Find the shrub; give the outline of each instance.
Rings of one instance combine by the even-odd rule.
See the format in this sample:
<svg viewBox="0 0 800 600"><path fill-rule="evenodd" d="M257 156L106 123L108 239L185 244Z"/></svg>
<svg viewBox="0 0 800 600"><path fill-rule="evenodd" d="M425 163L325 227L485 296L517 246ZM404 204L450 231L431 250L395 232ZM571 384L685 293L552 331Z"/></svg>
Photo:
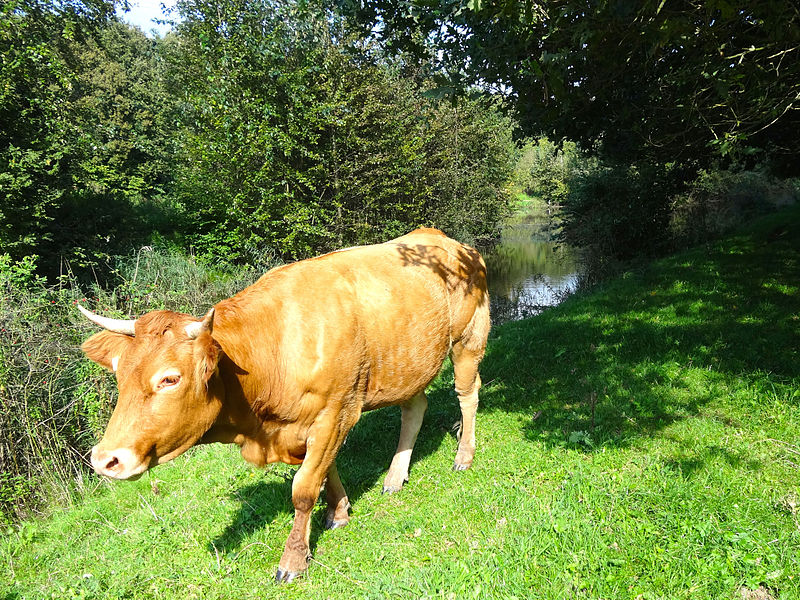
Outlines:
<svg viewBox="0 0 800 600"><path fill-rule="evenodd" d="M566 201L569 191L570 180L581 168L585 168L594 161L573 142L564 140L560 145L543 136L527 142L522 148L514 171L513 180L515 187L524 194L540 199L548 205L559 206Z"/></svg>
<svg viewBox="0 0 800 600"><path fill-rule="evenodd" d="M344 246L383 241L423 225L434 225L463 240L496 235L510 200L508 185L514 161L513 120L503 115L497 103L466 98L446 99L422 91L433 84L405 77L401 66L375 57L370 42L348 35L346 25L316 2L304 5L278 0L272 2L217 3L187 2L176 35L181 44L164 47L173 87L185 95L178 121L174 195L189 219L184 236L203 260L224 256L234 264L248 264L263 246L271 248L284 258L302 258Z"/></svg>
<svg viewBox="0 0 800 600"><path fill-rule="evenodd" d="M563 212L561 240L583 250L585 285L589 285L614 273L625 263L635 258L655 256L703 242L718 237L755 216L795 202L800 198L800 185L796 179L778 180L758 171L711 170L693 174L689 168L672 165L635 165L627 166L586 163L572 175Z"/></svg>
<svg viewBox="0 0 800 600"><path fill-rule="evenodd" d="M595 254L623 260L643 255L647 256L657 254L669 246L668 228L671 198L681 183L669 167L658 165L634 165L630 166L600 165L580 172L571 183L571 188L564 206L563 236L571 245L592 250Z"/></svg>
<svg viewBox="0 0 800 600"><path fill-rule="evenodd" d="M55 495L63 496L64 484L81 475L85 459L84 450L91 446L92 431L89 422L100 420L99 415L91 415L89 406L81 406L81 397L76 392L82 381L86 381L86 365L80 363L77 348L82 332L80 323L70 318L68 307L72 305L72 291L64 288L47 288L41 279L34 275L35 257L27 257L15 263L4 254L0 259L0 402L0 473L0 512L7 517L31 505L30 500ZM101 392L102 380L98 381L97 393Z"/></svg>

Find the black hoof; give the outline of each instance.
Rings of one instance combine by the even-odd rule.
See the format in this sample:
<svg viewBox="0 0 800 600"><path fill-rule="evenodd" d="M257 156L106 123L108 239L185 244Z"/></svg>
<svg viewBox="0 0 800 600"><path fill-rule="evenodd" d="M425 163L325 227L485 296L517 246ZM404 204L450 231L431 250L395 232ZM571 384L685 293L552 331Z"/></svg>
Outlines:
<svg viewBox="0 0 800 600"><path fill-rule="evenodd" d="M279 584L288 583L292 583L295 579L300 573L291 571L286 571L278 567L275 577L275 582Z"/></svg>
<svg viewBox="0 0 800 600"><path fill-rule="evenodd" d="M401 490L403 486L384 486L382 489L382 494L392 494L397 492Z"/></svg>
<svg viewBox="0 0 800 600"><path fill-rule="evenodd" d="M325 526L326 529L331 530L339 528L346 526L350 522L347 520L342 520L326 519Z"/></svg>
<svg viewBox="0 0 800 600"><path fill-rule="evenodd" d="M454 472L455 471L463 471L468 469L470 465L455 463L453 467Z"/></svg>

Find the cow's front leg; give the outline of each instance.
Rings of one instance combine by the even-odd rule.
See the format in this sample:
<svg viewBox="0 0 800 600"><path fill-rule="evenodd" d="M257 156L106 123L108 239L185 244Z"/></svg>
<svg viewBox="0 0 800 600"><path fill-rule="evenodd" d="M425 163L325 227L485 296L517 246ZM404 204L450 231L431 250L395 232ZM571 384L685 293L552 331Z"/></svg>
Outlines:
<svg viewBox="0 0 800 600"><path fill-rule="evenodd" d="M317 501L322 483L332 466L335 474L334 459L339 448L351 426L358 417L357 413L353 418L347 418L340 412L328 409L329 413L323 411L309 430L305 459L293 479L292 492L292 499L295 510L294 524L286 543L275 578L278 583L289 583L306 570L310 557L309 541L311 520L311 513Z"/></svg>
<svg viewBox="0 0 800 600"><path fill-rule="evenodd" d="M293 492L293 503L295 507L295 515L293 527L288 538L275 577L277 583L290 583L307 568L307 564L310 559L309 543L311 512L316 501L316 497L297 495Z"/></svg>

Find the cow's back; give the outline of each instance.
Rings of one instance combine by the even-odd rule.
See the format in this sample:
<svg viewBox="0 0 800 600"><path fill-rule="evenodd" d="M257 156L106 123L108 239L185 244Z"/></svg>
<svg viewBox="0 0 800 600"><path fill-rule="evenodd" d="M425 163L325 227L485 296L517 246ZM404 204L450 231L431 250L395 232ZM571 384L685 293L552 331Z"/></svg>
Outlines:
<svg viewBox="0 0 800 600"><path fill-rule="evenodd" d="M402 402L423 390L436 375L453 344L471 335L484 345L488 322L485 268L478 253L435 230L422 229L383 244L351 248L274 269L249 288L218 305L215 336L235 364L271 390L251 389L250 395L299 400L305 396L330 398L356 391L365 410ZM304 410L297 404L287 418L297 418ZM309 415L322 407L308 407Z"/></svg>

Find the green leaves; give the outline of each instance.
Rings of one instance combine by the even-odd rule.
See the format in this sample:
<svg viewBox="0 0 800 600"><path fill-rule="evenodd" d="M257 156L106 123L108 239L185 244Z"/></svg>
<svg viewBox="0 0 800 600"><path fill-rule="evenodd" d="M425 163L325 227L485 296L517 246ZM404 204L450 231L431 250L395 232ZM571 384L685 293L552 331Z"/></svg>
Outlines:
<svg viewBox="0 0 800 600"><path fill-rule="evenodd" d="M55 277L63 266L103 280L111 257L151 243L152 238L172 238L206 261L261 264L267 252L295 259L343 246L383 240L422 225L435 225L466 239L492 235L508 204L507 184L514 155L511 120L501 116L494 104L455 96L455 87L432 88L432 81L377 53L372 41L353 36L344 21L319 4L279 0L184 0L177 5L182 17L173 34L152 41L136 30L108 19L112 5L96 0L78 0L64 5L47 0L16 0L0 8L6 18L0 20L0 122L9 123L0 133L0 245L16 259L36 251L41 271Z"/></svg>
<svg viewBox="0 0 800 600"><path fill-rule="evenodd" d="M800 80L800 15L791 3L780 0L689 2L678 5L660 0L632 3L601 0L590 5L578 0L539 4L517 0L414 0L367 0L359 9L340 1L340 8L380 35L387 49L409 53L459 93L475 88L500 90L512 100L527 135L546 134L589 144L602 139L605 154L623 160L698 160L707 164L720 155L734 155L746 145L772 150L784 166L800 152L800 140L787 134L800 128L797 106ZM709 142L729 136L727 144L709 146ZM703 74L713 74L712 79L702 84Z"/></svg>
<svg viewBox="0 0 800 600"><path fill-rule="evenodd" d="M0 82L0 122L5 123L0 134L0 246L17 258L35 252L41 255L40 271L54 277L68 265L75 270L99 268L108 255L127 252L131 246L147 243L161 215L162 197L169 181L169 130L165 128L171 106L163 91L153 43L136 30L107 20L114 4L91 0L62 3L32 0L17 0L4 6L0 27Z"/></svg>
<svg viewBox="0 0 800 600"><path fill-rule="evenodd" d="M315 4L299 5L286 1L209 3L196 1L182 3L181 46L171 58L175 87L188 94L180 136L181 153L177 173L179 199L194 222L186 235L201 255L212 261L221 254L237 262L255 261L266 246L287 258L300 258L342 246L386 240L423 224L432 224L468 238L492 233L509 200L505 187L514 155L510 120L501 117L491 104L455 98L454 88L430 88L429 81L417 82L400 74L401 67L375 58L368 42L348 34L346 24Z"/></svg>

